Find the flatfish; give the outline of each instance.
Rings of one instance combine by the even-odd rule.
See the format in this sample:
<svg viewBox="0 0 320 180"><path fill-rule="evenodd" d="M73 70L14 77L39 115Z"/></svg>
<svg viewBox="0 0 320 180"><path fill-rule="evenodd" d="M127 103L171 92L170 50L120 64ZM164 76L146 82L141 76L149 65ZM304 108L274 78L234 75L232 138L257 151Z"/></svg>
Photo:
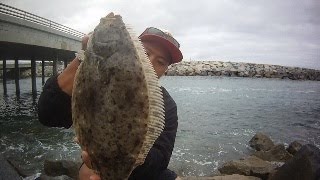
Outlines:
<svg viewBox="0 0 320 180"><path fill-rule="evenodd" d="M92 168L100 175L102 179L115 180L128 178L135 167L144 163L145 158L153 144L164 128L164 104L162 94L156 74L148 58L140 41L129 26L125 25L121 16L110 13L106 17L100 18L100 22L89 39L84 60L80 65L77 71L73 87L72 100L72 116L74 128L81 147L88 152L92 162Z"/></svg>

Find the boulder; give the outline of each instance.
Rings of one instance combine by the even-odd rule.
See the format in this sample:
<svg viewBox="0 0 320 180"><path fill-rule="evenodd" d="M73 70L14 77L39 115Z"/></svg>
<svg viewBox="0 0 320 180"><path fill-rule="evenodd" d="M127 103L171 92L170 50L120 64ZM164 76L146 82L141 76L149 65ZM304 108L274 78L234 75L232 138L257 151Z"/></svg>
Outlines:
<svg viewBox="0 0 320 180"><path fill-rule="evenodd" d="M271 149L274 145L273 141L267 136L261 133L258 133L254 135L254 136L249 142L250 147L251 147L258 151L263 150L263 151L267 151Z"/></svg>
<svg viewBox="0 0 320 180"><path fill-rule="evenodd" d="M175 68L170 68L168 71L167 70L165 75L168 76L174 76L176 73L174 69Z"/></svg>
<svg viewBox="0 0 320 180"><path fill-rule="evenodd" d="M182 180L261 180L260 178L252 176L245 176L237 174L232 174L234 175L217 176L211 177L185 177L179 178Z"/></svg>
<svg viewBox="0 0 320 180"><path fill-rule="evenodd" d="M248 156L250 157L242 158L244 159L230 161L224 164L222 167L218 168L219 172L223 174L229 174L227 175L237 174L249 176L254 176L258 177L262 179L267 179L270 173L274 171L274 167L271 163L264 161L257 157L253 156Z"/></svg>
<svg viewBox="0 0 320 180"><path fill-rule="evenodd" d="M14 167L11 166L4 157L0 154L0 180L20 180L22 179L19 175L15 170Z"/></svg>
<svg viewBox="0 0 320 180"><path fill-rule="evenodd" d="M271 150L265 151L256 151L253 155L258 157L262 159L263 160L268 161L272 161L285 162L293 157L292 156L287 150L286 150L284 145L283 144L279 144L269 149Z"/></svg>
<svg viewBox="0 0 320 180"><path fill-rule="evenodd" d="M234 175L217 176L213 177L213 179L211 180L261 180L260 178L252 176L247 176L236 174L232 174Z"/></svg>
<svg viewBox="0 0 320 180"><path fill-rule="evenodd" d="M295 142L290 143L289 148L288 146L287 150L290 154L294 155L301 149L302 145L302 144L297 141L293 141Z"/></svg>
<svg viewBox="0 0 320 180"><path fill-rule="evenodd" d="M247 71L243 71L245 72L241 72L237 74L241 77L248 77L249 76L249 72Z"/></svg>
<svg viewBox="0 0 320 180"><path fill-rule="evenodd" d="M20 177L24 178L30 176L34 173L34 171L30 169L28 170L27 170L23 168L25 165L18 161L12 158L8 158L6 159L7 161L14 169L19 175Z"/></svg>
<svg viewBox="0 0 320 180"><path fill-rule="evenodd" d="M66 175L74 179L77 179L80 166L81 166L82 162L78 162L63 160L45 160L44 165L44 171L46 175L51 176L57 176Z"/></svg>
<svg viewBox="0 0 320 180"><path fill-rule="evenodd" d="M241 64L238 68L239 73L240 72L244 72L246 68L245 68L244 64Z"/></svg>
<svg viewBox="0 0 320 180"><path fill-rule="evenodd" d="M319 150L316 146L309 144L302 146L300 150L296 153L294 157L288 161L273 174L271 176L269 180L319 180L320 178L320 148Z"/></svg>
<svg viewBox="0 0 320 180"><path fill-rule="evenodd" d="M201 177L193 176L190 176L186 177L179 177L175 179L177 180L213 180L214 177Z"/></svg>
<svg viewBox="0 0 320 180"><path fill-rule="evenodd" d="M65 175L57 176L53 177L45 175L41 175L39 179L42 180L74 180L74 179L70 177Z"/></svg>
<svg viewBox="0 0 320 180"><path fill-rule="evenodd" d="M265 72L264 75L264 77L269 78L271 78L271 73L269 72Z"/></svg>
<svg viewBox="0 0 320 180"><path fill-rule="evenodd" d="M29 176L23 178L23 180L40 180L41 173L35 173L37 174L33 174Z"/></svg>
<svg viewBox="0 0 320 180"><path fill-rule="evenodd" d="M203 69L203 65L202 64L198 64L194 66L194 72L197 74L195 75L200 75Z"/></svg>
<svg viewBox="0 0 320 180"><path fill-rule="evenodd" d="M208 76L208 72L206 70L202 70L200 74L198 75L203 76Z"/></svg>

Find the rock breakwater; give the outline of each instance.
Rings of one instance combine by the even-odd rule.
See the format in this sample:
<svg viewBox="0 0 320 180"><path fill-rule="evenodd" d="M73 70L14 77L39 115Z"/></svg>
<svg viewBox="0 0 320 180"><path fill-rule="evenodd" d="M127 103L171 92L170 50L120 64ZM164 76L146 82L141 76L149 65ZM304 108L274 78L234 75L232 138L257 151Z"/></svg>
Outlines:
<svg viewBox="0 0 320 180"><path fill-rule="evenodd" d="M277 65L259 64L250 63L234 62L210 61L184 61L172 65L168 70L166 74L168 76L218 76L241 77L271 78L289 79L296 80L311 80L320 81L320 70L309 69L305 68L295 67L290 67Z"/></svg>

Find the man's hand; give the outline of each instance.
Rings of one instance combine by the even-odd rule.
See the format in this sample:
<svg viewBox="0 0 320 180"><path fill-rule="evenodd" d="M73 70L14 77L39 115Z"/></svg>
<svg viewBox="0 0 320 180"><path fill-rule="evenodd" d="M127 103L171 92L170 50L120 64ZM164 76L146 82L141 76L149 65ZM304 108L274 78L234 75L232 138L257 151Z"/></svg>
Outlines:
<svg viewBox="0 0 320 180"><path fill-rule="evenodd" d="M90 36L90 32L89 34L84 36L83 38L82 36L82 50L86 50L88 41Z"/></svg>
<svg viewBox="0 0 320 180"><path fill-rule="evenodd" d="M96 174L94 172L91 168L91 161L89 155L86 151L82 151L81 153L81 157L84 164L81 167L79 171L79 179L82 180L101 180L101 178ZM79 141L77 137L75 137L74 140L78 145L79 143Z"/></svg>
<svg viewBox="0 0 320 180"><path fill-rule="evenodd" d="M91 164L91 160L88 153L86 152L88 151L82 151L81 154L82 161L84 162L87 167L91 169L92 168Z"/></svg>
<svg viewBox="0 0 320 180"><path fill-rule="evenodd" d="M79 65L80 65L80 62L76 57L57 78L59 87L66 93L71 96L72 94L73 84L75 76L76 70L77 70ZM85 35L82 39L82 50L86 50L88 41L90 36L91 35Z"/></svg>
<svg viewBox="0 0 320 180"><path fill-rule="evenodd" d="M81 156L84 163L81 167L79 171L79 179L82 180L101 180L101 178L96 174L94 172L91 168L91 163L88 153L86 151L82 151Z"/></svg>

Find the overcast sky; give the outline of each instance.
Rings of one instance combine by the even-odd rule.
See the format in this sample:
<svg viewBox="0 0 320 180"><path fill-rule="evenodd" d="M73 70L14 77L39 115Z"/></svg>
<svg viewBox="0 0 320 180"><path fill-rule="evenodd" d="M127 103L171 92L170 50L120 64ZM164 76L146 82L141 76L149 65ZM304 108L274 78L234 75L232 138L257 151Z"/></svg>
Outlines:
<svg viewBox="0 0 320 180"><path fill-rule="evenodd" d="M169 30L180 43L185 60L212 60L285 65L320 69L320 0L195 0L90 0L23 0L4 0L5 4L13 6L65 25L85 33L92 31L99 21L100 17L107 15L111 11L121 15L126 23L131 24L139 35L146 27L153 26Z"/></svg>

